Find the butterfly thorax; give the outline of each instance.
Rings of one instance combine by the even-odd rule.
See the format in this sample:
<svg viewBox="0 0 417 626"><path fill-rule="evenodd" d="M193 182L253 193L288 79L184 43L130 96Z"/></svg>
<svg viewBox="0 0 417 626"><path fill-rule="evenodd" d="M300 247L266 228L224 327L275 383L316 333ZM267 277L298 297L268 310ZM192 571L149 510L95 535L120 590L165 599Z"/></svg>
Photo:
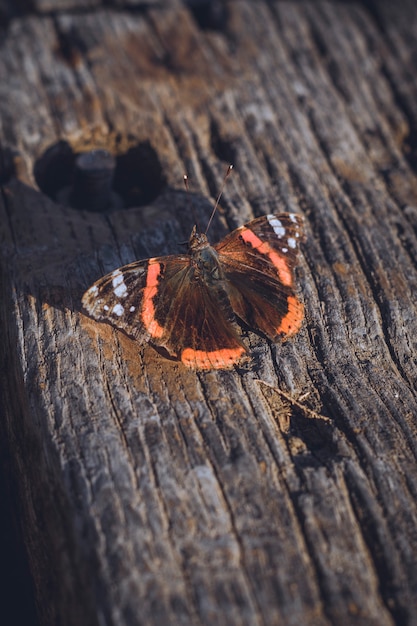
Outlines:
<svg viewBox="0 0 417 626"><path fill-rule="evenodd" d="M205 234L198 232L195 226L190 236L188 253L191 257L191 266L193 269L192 279L196 281L202 281L209 284L222 279L223 275L216 250L211 246Z"/></svg>

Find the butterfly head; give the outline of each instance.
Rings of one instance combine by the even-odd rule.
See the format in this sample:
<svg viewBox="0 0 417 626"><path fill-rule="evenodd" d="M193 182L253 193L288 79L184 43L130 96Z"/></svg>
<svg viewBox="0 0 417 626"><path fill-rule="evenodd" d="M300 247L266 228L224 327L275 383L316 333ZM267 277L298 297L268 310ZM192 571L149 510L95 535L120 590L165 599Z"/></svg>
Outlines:
<svg viewBox="0 0 417 626"><path fill-rule="evenodd" d="M195 225L192 230L189 240L188 244L189 252L191 253L201 249L210 246L206 234L201 233L197 230L197 226Z"/></svg>

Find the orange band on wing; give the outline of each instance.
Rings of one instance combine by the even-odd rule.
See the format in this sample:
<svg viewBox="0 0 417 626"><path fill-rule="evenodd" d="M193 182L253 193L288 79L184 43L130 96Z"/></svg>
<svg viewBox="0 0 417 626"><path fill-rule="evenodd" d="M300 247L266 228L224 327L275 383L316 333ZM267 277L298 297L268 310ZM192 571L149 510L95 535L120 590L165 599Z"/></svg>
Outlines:
<svg viewBox="0 0 417 626"><path fill-rule="evenodd" d="M182 363L188 367L203 369L218 369L230 367L237 363L246 351L244 347L240 346L232 349L222 349L208 352L201 350L195 350L191 348L184 349L181 356Z"/></svg>
<svg viewBox="0 0 417 626"><path fill-rule="evenodd" d="M304 308L301 302L297 298L293 296L289 296L287 304L288 304L288 312L281 321L280 325L277 329L277 334L284 334L289 336L294 334L298 332L301 326L304 316Z"/></svg>
<svg viewBox="0 0 417 626"><path fill-rule="evenodd" d="M153 301L154 296L157 294L158 284L158 278L161 272L161 263L152 263L150 259L148 266L147 273L147 280L146 285L143 291L143 302L141 315L144 326L152 337L159 338L163 335L164 329L155 318L155 307Z"/></svg>
<svg viewBox="0 0 417 626"><path fill-rule="evenodd" d="M242 238L247 242L251 244L253 248L258 250L262 254L268 256L270 260L277 270L279 278L285 286L291 286L293 282L292 274L285 259L276 252L273 249L267 242L264 242L260 239L248 228L243 230L241 234Z"/></svg>

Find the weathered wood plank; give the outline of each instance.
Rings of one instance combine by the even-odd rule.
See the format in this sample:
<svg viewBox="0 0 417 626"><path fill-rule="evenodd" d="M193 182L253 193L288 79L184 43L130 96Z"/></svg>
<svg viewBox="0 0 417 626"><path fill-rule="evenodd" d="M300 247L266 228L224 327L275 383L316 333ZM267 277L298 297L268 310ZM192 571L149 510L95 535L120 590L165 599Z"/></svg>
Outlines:
<svg viewBox="0 0 417 626"><path fill-rule="evenodd" d="M412 1L396 12L387 4L229 2L215 28L203 28L186 8L165 5L138 12L104 10L17 19L10 23L0 52L2 143L2 154L19 153L14 165L21 180L8 179L0 196L2 389L3 431L11 454L23 514L22 523L43 624L96 624L412 624L417 620L416 439L416 210L415 131L417 118L413 28L417 19ZM194 373L164 359L149 346L140 348L121 334L84 316L79 302L84 289L100 275L134 259L177 251L176 242L187 239L192 223L188 200L179 188L184 170L190 173L192 188L214 198L229 160L236 166L211 233L213 240L252 217L269 211L290 210L305 213L308 236L300 269L300 289L306 308L306 323L296 339L276 347L248 332L254 366L241 371ZM35 187L53 177L43 153L63 138L74 151L104 146L120 156L134 146L142 147L124 158L123 169L138 167L138 185L151 186L156 201L103 215L62 207ZM303 401L317 416L284 403L279 390L299 396L309 394ZM193 193L198 218L203 224L210 209L210 201Z"/></svg>

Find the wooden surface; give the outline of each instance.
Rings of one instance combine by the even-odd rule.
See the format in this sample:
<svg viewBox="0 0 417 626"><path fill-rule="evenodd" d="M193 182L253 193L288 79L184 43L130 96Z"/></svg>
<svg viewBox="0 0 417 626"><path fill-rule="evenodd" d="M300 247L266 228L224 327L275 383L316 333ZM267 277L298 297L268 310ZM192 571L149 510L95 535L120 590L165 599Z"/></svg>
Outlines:
<svg viewBox="0 0 417 626"><path fill-rule="evenodd" d="M393 3L263 2L219 2L208 12L173 4L156 4L140 10L95 8L42 14L20 14L4 28L0 50L1 192L0 201L1 271L1 432L35 589L41 624L92 624L363 625L417 624L417 443L416 439L417 267L417 12L411 0L394 9ZM288 209L305 214L308 236L298 276L307 319L295 340L276 346L248 332L253 366L240 371L195 373L162 358L150 346L140 349L123 334L84 316L79 299L89 284L106 272L134 259L176 252L194 223L182 186L184 170L190 175L193 201L203 224L229 161L235 166L210 236L212 241L254 216ZM131 208L100 214L68 208L47 197L69 182L65 159L91 147L107 147L118 156L117 189ZM285 402L280 391L298 399L303 408Z"/></svg>

